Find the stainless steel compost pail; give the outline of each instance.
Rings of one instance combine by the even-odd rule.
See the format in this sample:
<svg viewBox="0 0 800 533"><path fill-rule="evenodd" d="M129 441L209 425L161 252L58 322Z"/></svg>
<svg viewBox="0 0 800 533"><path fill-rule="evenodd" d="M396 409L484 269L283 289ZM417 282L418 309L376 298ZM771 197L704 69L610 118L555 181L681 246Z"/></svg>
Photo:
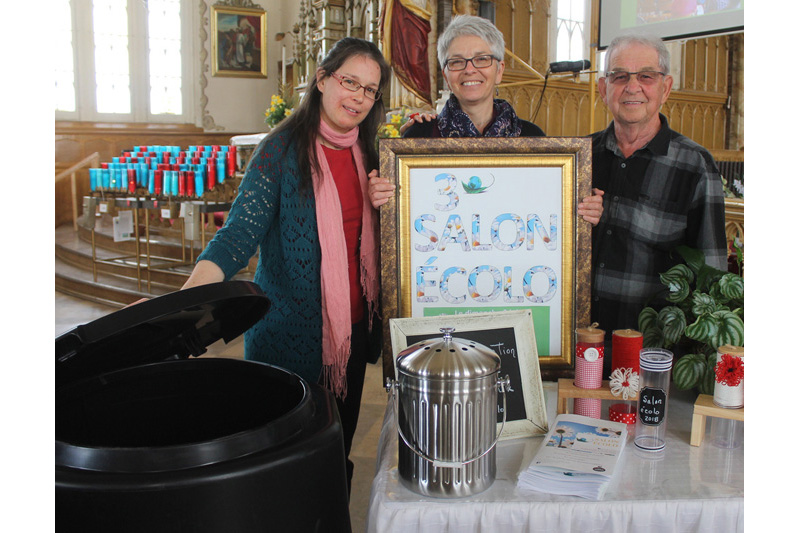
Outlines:
<svg viewBox="0 0 800 533"><path fill-rule="evenodd" d="M497 392L503 392L503 404L509 377L499 379L500 359L495 352L476 342L452 337L453 328L442 328L443 338L424 340L409 347L398 354L396 361L397 380L388 377L386 387L393 396L398 432L398 469L402 483L412 491L427 496L450 498L470 496L484 491L494 482L496 474L495 446L500 433L497 429Z"/></svg>

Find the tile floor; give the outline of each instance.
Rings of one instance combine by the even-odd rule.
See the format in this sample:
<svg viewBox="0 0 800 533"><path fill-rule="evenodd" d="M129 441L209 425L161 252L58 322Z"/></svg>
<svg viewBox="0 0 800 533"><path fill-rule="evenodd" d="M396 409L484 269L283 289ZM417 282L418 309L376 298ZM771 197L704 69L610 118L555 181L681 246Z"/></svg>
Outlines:
<svg viewBox="0 0 800 533"><path fill-rule="evenodd" d="M383 388L382 369L380 365L368 365L359 424L352 447L351 456L355 466L350 506L352 529L354 533L365 532L366 519L371 485L375 470L377 446L387 398L386 392ZM56 337L78 325L92 321L115 311L115 308L97 304L56 292L55 297L55 329ZM207 356L242 358L243 354L243 344L241 336L227 345L222 340L210 346Z"/></svg>

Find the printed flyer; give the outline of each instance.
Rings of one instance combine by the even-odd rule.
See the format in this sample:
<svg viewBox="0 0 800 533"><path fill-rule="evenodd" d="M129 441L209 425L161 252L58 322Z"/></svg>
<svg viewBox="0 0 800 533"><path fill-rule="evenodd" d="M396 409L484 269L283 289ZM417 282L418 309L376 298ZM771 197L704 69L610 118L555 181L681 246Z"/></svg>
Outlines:
<svg viewBox="0 0 800 533"><path fill-rule="evenodd" d="M601 499L610 481L627 439L627 425L578 415L562 414L557 417L553 426L546 436L542 445L528 468L519 474L518 488L563 495L573 495L591 499Z"/></svg>

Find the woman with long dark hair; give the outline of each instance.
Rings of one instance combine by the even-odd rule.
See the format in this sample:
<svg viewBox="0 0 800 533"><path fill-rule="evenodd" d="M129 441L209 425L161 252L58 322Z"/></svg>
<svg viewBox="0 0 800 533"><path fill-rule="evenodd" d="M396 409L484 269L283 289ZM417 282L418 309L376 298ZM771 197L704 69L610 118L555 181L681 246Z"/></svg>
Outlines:
<svg viewBox="0 0 800 533"><path fill-rule="evenodd" d="M380 92L389 79L390 70L376 44L361 39L345 38L338 42L320 64L299 107L260 143L251 159L227 221L204 250L184 288L228 279L245 267L258 248L260 256L254 278L272 304L265 317L245 333L245 358L269 363L292 371L311 382L318 382L335 394L342 422L347 457L357 423L369 347L369 330L381 327L374 319L379 295L379 262L377 213L373 210L367 195L368 175L377 175L378 157L375 145L376 133L385 116ZM352 462L348 459L348 487L352 476Z"/></svg>

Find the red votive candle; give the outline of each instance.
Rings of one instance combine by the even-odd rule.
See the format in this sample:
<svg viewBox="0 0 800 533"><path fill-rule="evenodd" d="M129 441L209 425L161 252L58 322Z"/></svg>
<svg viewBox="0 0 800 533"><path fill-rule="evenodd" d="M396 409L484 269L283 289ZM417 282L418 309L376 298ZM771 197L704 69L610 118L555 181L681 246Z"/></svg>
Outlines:
<svg viewBox="0 0 800 533"><path fill-rule="evenodd" d="M196 186L195 188L194 171L186 171L182 173L185 175L187 195L191 197L195 196L195 192Z"/></svg>
<svg viewBox="0 0 800 533"><path fill-rule="evenodd" d="M227 177L232 177L234 174L236 168L235 153L231 153L230 150L227 155L227 163L226 167L227 171Z"/></svg>
<svg viewBox="0 0 800 533"><path fill-rule="evenodd" d="M207 166L208 186L209 191L214 188L216 184L216 164L208 164Z"/></svg>
<svg viewBox="0 0 800 533"><path fill-rule="evenodd" d="M238 168L237 153L237 148L234 144L229 147L229 152L231 159L232 157L232 162L231 167L232 167L234 171Z"/></svg>
<svg viewBox="0 0 800 533"><path fill-rule="evenodd" d="M133 169L127 169L128 185L128 193L134 193L136 188L136 171Z"/></svg>

